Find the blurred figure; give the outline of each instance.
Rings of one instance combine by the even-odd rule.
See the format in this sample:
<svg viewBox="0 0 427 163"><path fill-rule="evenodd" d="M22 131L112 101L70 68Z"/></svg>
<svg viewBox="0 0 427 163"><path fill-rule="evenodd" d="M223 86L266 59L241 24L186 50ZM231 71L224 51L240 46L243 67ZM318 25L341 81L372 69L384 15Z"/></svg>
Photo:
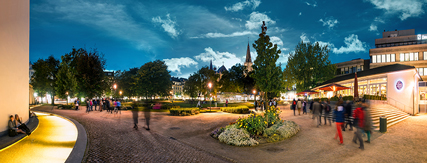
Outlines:
<svg viewBox="0 0 427 163"><path fill-rule="evenodd" d="M257 110L257 100L254 100L254 108L256 112Z"/></svg>
<svg viewBox="0 0 427 163"><path fill-rule="evenodd" d="M305 99L304 100L302 104L303 106L302 105L303 109L303 114L307 114L307 110L306 109L307 103Z"/></svg>
<svg viewBox="0 0 427 163"><path fill-rule="evenodd" d="M347 122L346 123L344 127L343 125L343 131L345 131L345 130L349 124L350 128L349 131L353 131L353 125L351 120L352 114L352 104L350 100L348 100L346 101L345 110L345 117Z"/></svg>
<svg viewBox="0 0 427 163"><path fill-rule="evenodd" d="M357 108L355 109L353 115L354 121L355 126L357 129L354 134L353 141L356 145L357 143L357 139L359 140L360 146L359 148L363 150L364 149L364 145L363 140L361 134L363 133L364 123L364 112L360 102L357 103Z"/></svg>
<svg viewBox="0 0 427 163"><path fill-rule="evenodd" d="M228 107L228 99L226 99L226 107Z"/></svg>
<svg viewBox="0 0 427 163"><path fill-rule="evenodd" d="M297 104L295 99L294 98L291 106L294 113L294 117L295 116L296 104Z"/></svg>
<svg viewBox="0 0 427 163"><path fill-rule="evenodd" d="M321 124L321 111L320 113L321 109L321 103L320 105L321 100L317 100L319 101L315 101L313 104L313 114L316 118L317 116L317 126L318 128Z"/></svg>
<svg viewBox="0 0 427 163"><path fill-rule="evenodd" d="M331 127L331 119L329 117L331 109L329 103L330 105L330 101L328 100L329 101L325 101L324 107L324 111L325 115L324 117L325 125L327 125L327 121L328 119Z"/></svg>
<svg viewBox="0 0 427 163"><path fill-rule="evenodd" d="M117 100L116 107L117 105L118 113L119 111L121 115L121 104L120 100Z"/></svg>
<svg viewBox="0 0 427 163"><path fill-rule="evenodd" d="M138 110L136 102L133 102L132 107L132 115L134 123L134 127L132 127L136 130L138 130Z"/></svg>
<svg viewBox="0 0 427 163"><path fill-rule="evenodd" d="M146 130L150 130L149 125L150 118L151 116L150 107L146 107L145 109L144 107L144 114L146 122L146 127L147 125Z"/></svg>
<svg viewBox="0 0 427 163"><path fill-rule="evenodd" d="M312 119L316 118L315 117L314 115L313 108L314 100L312 99L310 103L310 108L309 106L310 112L312 115Z"/></svg>
<svg viewBox="0 0 427 163"><path fill-rule="evenodd" d="M341 99L337 104L337 105L334 110L334 119L336 123L336 126L337 130L334 139L337 139L338 135L340 139L340 145L343 145L343 139L341 129L341 127L344 122L344 111L343 102Z"/></svg>
<svg viewBox="0 0 427 163"><path fill-rule="evenodd" d="M372 126L371 117L369 110L369 107L367 103L366 104L364 100L362 100L362 106L364 113L364 123L365 121L364 126L364 132L366 132L368 140L364 142L370 143L371 131Z"/></svg>
<svg viewBox="0 0 427 163"><path fill-rule="evenodd" d="M302 103L300 99L298 99L297 106L298 112L300 116L301 109L302 107Z"/></svg>
<svg viewBox="0 0 427 163"><path fill-rule="evenodd" d="M319 99L320 108L319 113L319 119L320 117L319 121L320 125L322 124L321 119L322 119L322 115L324 111L324 106L325 108L324 102L323 102Z"/></svg>
<svg viewBox="0 0 427 163"><path fill-rule="evenodd" d="M79 99L75 100L75 104L76 108L75 110L80 110L78 109L79 107L79 100L77 100Z"/></svg>

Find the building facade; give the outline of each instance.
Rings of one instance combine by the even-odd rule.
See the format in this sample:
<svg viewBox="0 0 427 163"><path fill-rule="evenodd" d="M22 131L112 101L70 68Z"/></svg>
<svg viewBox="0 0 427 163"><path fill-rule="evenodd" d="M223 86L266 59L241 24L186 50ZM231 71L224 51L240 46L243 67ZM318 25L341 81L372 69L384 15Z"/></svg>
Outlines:
<svg viewBox="0 0 427 163"><path fill-rule="evenodd" d="M357 58L359 59L354 59L350 61L343 62L337 63L335 64L337 69L335 76L339 76L356 72L358 72L370 69L370 62L369 58L368 60Z"/></svg>
<svg viewBox="0 0 427 163"><path fill-rule="evenodd" d="M423 80L427 80L427 34L420 34L416 35L414 29L407 30L399 30L383 32L383 38L375 39L375 44L376 48L370 49L369 53L371 58L370 68L374 68L398 63L399 64L414 66L417 70Z"/></svg>
<svg viewBox="0 0 427 163"><path fill-rule="evenodd" d="M252 65L253 65L251 57L249 43L248 43L246 55L246 57L245 61L244 66L246 66L246 68L245 75L248 71L249 72L253 71Z"/></svg>
<svg viewBox="0 0 427 163"><path fill-rule="evenodd" d="M188 79L183 78L171 77L172 85L172 94L176 97L181 97L183 95L183 91L184 85L187 80Z"/></svg>

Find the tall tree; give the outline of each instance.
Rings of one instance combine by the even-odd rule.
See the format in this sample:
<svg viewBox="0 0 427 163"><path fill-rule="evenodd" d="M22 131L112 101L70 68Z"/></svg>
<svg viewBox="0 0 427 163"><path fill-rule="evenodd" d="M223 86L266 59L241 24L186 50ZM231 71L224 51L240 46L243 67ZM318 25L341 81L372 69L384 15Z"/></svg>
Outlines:
<svg viewBox="0 0 427 163"><path fill-rule="evenodd" d="M220 87L220 91L225 92L234 92L251 94L254 87L254 81L251 75L254 72L246 72L247 74L246 76L245 73L246 68L245 66L238 63L230 68L229 71L224 71L222 76L219 82Z"/></svg>
<svg viewBox="0 0 427 163"><path fill-rule="evenodd" d="M283 90L282 79L283 79L282 75L281 66L277 66L276 63L278 59L281 52L278 48L276 44L272 44L268 35L266 35L266 27L259 36L259 39L254 42L253 46L257 52L257 56L253 66L253 74L251 75L254 79L257 86L263 92L264 100L268 99L267 98L267 93L278 93Z"/></svg>
<svg viewBox="0 0 427 163"><path fill-rule="evenodd" d="M75 69L70 65L72 60L69 55L65 55L61 57L62 62L60 64L57 76L56 85L56 93L57 97L63 98L67 98L67 92L69 97L75 97L76 93L77 85L77 81L76 76L75 78L76 73Z"/></svg>
<svg viewBox="0 0 427 163"><path fill-rule="evenodd" d="M193 99L198 96L198 90L200 86L200 85L197 84L197 82L198 74L192 74L185 83L183 89L184 94L188 95L189 96Z"/></svg>
<svg viewBox="0 0 427 163"><path fill-rule="evenodd" d="M92 98L97 96L101 96L104 92L105 88L110 88L110 86L106 85L105 77L104 73L105 63L105 59L103 58L103 54L101 54L95 49L88 52L87 50L82 48L76 49L73 47L72 51L65 55L72 59L70 65L76 72L75 76L78 84L77 88L78 96L81 97L85 97Z"/></svg>
<svg viewBox="0 0 427 163"><path fill-rule="evenodd" d="M136 68L132 68L127 71L118 71L117 75L115 77L117 83L120 89L121 90L122 90L124 96L132 97L133 96L137 96L136 89L136 80L135 78L138 73L139 68L135 67Z"/></svg>
<svg viewBox="0 0 427 163"><path fill-rule="evenodd" d="M197 83L198 84L200 84L199 90L201 93L202 94L206 96L204 97L208 97L210 92L213 96L217 96L216 95L219 90L220 86L218 83L219 74L216 74L214 70L211 70L207 67L202 67L198 72L199 77ZM208 83L212 83L212 87L210 88L208 87Z"/></svg>
<svg viewBox="0 0 427 163"><path fill-rule="evenodd" d="M149 97L151 98L157 95L158 96L170 96L170 92L172 87L172 83L170 79L171 77L170 73L167 69L167 66L164 61L157 60L155 61L149 62L144 64L138 71L138 73L135 78L136 86L136 91L139 95L144 96L147 98Z"/></svg>
<svg viewBox="0 0 427 163"><path fill-rule="evenodd" d="M40 96L45 96L48 92L51 96L51 103L53 106L54 102L55 91L56 85L57 75L59 67L59 60L56 60L53 56L49 56L47 59L43 60L44 59L39 59L38 61L34 63L32 67L35 71L35 72L32 79L31 78L31 83L34 89Z"/></svg>
<svg viewBox="0 0 427 163"><path fill-rule="evenodd" d="M307 42L309 43L300 42L295 48L295 52L289 54L288 62L284 71L284 78L286 86L290 87L296 84L297 91L303 91L314 87L318 84L330 79L334 77L335 69L336 71L335 65L330 63L332 62L329 59L329 54L330 50L327 45L322 47L318 42L314 43Z"/></svg>

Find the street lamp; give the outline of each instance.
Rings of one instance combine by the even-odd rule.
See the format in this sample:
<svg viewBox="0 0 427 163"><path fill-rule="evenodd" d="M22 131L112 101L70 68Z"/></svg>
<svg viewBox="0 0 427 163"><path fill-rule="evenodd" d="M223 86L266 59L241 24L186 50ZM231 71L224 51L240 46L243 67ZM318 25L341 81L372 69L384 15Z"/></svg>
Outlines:
<svg viewBox="0 0 427 163"><path fill-rule="evenodd" d="M68 104L68 92L66 92L67 98L67 106Z"/></svg>
<svg viewBox="0 0 427 163"><path fill-rule="evenodd" d="M117 84L115 84L113 85L114 91L115 89L114 96L116 94Z"/></svg>
<svg viewBox="0 0 427 163"><path fill-rule="evenodd" d="M208 86L211 94L212 83L210 82L209 81ZM211 110L212 98L210 101L210 112Z"/></svg>

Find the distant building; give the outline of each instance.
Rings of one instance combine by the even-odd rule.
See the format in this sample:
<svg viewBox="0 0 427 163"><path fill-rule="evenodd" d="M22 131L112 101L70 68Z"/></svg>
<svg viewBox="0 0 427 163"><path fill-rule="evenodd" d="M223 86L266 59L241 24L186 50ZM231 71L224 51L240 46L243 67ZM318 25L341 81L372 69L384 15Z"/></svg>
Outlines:
<svg viewBox="0 0 427 163"><path fill-rule="evenodd" d="M246 55L246 57L245 61L244 66L246 66L246 69L245 74L246 76L246 72L250 72L253 71L252 65L253 65L251 58L249 43L248 43Z"/></svg>
<svg viewBox="0 0 427 163"><path fill-rule="evenodd" d="M407 30L399 30L383 32L383 38L375 39L375 49L370 49L369 53L371 58L370 68L375 68L387 65L396 64L396 63L410 66L414 66L418 71L423 80L427 80L427 34L415 34L415 29L411 29Z"/></svg>
<svg viewBox="0 0 427 163"><path fill-rule="evenodd" d="M335 76L339 76L356 72L367 70L370 68L370 59L366 60L358 58L359 59L354 59L350 61L343 62L337 63L335 64L337 69L336 72Z"/></svg>
<svg viewBox="0 0 427 163"><path fill-rule="evenodd" d="M183 89L184 85L187 80L188 79L183 78L171 77L172 85L172 94L175 95L182 95L183 93Z"/></svg>

